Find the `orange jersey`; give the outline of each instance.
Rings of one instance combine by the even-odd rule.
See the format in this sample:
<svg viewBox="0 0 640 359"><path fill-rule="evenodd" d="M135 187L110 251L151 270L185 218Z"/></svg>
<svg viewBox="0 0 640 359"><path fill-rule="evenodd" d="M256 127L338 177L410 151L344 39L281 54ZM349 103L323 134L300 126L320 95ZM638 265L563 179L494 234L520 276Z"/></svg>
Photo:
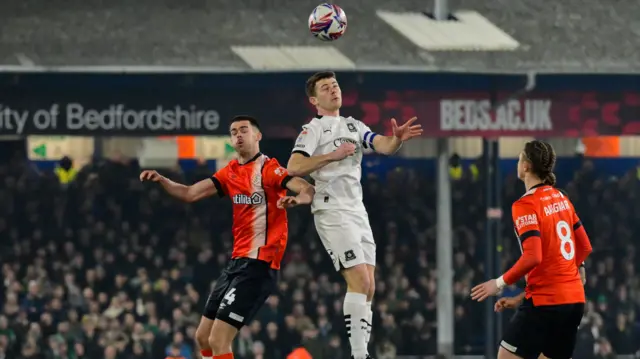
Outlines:
<svg viewBox="0 0 640 359"><path fill-rule="evenodd" d="M534 187L512 205L512 213L515 229L523 254L516 264L503 277L508 284L515 282L523 275L527 274L526 298L533 298L534 305L553 305L585 302L585 295L578 268L592 250L589 240L570 200L563 193L551 186L539 185Z"/></svg>
<svg viewBox="0 0 640 359"><path fill-rule="evenodd" d="M286 184L291 178L286 170L279 165L278 161L260 153L246 164L240 164L237 160L233 160L226 166L213 175L212 179L220 196L228 196L233 202L233 221L232 230L234 241L232 258L247 257L269 262L274 269L280 269L280 263L287 245L288 233L287 210L277 208L277 200L286 195Z"/></svg>

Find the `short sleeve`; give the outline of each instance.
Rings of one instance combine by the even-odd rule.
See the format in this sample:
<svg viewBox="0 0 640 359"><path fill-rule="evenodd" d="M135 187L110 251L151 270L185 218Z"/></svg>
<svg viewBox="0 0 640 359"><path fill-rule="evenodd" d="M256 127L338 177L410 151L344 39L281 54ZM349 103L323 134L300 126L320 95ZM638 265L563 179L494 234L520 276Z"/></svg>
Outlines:
<svg viewBox="0 0 640 359"><path fill-rule="evenodd" d="M534 205L528 201L518 200L512 205L512 216L515 230L521 242L530 237L541 237L539 222L536 210Z"/></svg>
<svg viewBox="0 0 640 359"><path fill-rule="evenodd" d="M270 159L268 163L265 164L262 175L263 177L263 183L268 187L274 188L278 188L287 189L286 185L292 177L288 173L288 172L284 167L280 166L279 162L275 159Z"/></svg>
<svg viewBox="0 0 640 359"><path fill-rule="evenodd" d="M216 172L211 178L211 179L215 186L219 197L224 197L228 193L227 188L227 179L229 170L227 165L225 167Z"/></svg>
<svg viewBox="0 0 640 359"><path fill-rule="evenodd" d="M315 127L310 124L303 126L303 130L296 139L292 153L299 153L307 157L312 156L316 149L319 143L320 137L320 133Z"/></svg>
<svg viewBox="0 0 640 359"><path fill-rule="evenodd" d="M374 152L373 139L378 135L370 129L367 125L360 121L355 120L356 126L358 130L360 138L361 143L364 149L364 153L370 153Z"/></svg>

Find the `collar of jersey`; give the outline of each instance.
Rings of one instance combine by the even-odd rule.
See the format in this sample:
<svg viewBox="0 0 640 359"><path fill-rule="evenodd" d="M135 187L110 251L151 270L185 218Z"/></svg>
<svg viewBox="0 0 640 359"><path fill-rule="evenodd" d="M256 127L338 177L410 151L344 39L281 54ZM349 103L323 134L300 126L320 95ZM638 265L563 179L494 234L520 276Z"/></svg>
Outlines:
<svg viewBox="0 0 640 359"><path fill-rule="evenodd" d="M541 183L538 184L533 186L528 190L533 190L533 189L545 186L547 184Z"/></svg>
<svg viewBox="0 0 640 359"><path fill-rule="evenodd" d="M317 114L316 114L315 118L320 119L324 119L322 118L326 117L334 119L338 119L342 116L324 116Z"/></svg>
<svg viewBox="0 0 640 359"><path fill-rule="evenodd" d="M244 163L240 163L238 160L238 164L242 166L245 165L246 165L254 161L261 156L262 156L262 153L260 152L258 152L255 156L246 162Z"/></svg>

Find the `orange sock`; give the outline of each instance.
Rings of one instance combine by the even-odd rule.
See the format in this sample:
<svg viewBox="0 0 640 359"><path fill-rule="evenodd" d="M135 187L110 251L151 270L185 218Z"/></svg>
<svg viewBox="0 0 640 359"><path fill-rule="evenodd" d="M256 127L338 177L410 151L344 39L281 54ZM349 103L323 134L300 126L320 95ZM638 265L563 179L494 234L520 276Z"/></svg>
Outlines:
<svg viewBox="0 0 640 359"><path fill-rule="evenodd" d="M209 350L201 350L200 352L203 359L211 359L213 358L213 354L211 349L207 349Z"/></svg>
<svg viewBox="0 0 640 359"><path fill-rule="evenodd" d="M225 354L213 356L213 359L234 359L234 357L233 353L227 353Z"/></svg>

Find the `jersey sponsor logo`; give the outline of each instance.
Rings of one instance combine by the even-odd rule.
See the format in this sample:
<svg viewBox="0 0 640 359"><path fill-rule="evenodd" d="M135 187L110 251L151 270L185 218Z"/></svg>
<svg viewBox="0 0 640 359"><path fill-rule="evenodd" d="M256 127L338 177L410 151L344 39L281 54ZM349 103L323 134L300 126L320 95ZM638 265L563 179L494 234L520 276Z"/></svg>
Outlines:
<svg viewBox="0 0 640 359"><path fill-rule="evenodd" d="M537 225L538 223L537 216L534 214L527 214L529 215L524 215L517 218L516 221L516 226L518 230L522 229L524 227L532 225Z"/></svg>
<svg viewBox="0 0 640 359"><path fill-rule="evenodd" d="M335 147L339 147L341 144L346 143L351 143L357 146L355 147L358 148L359 142L351 138L344 137L340 137L340 138L335 139L333 143Z"/></svg>
<svg viewBox="0 0 640 359"><path fill-rule="evenodd" d="M350 123L348 123L347 126L350 132L357 132L357 129L354 124Z"/></svg>
<svg viewBox="0 0 640 359"><path fill-rule="evenodd" d="M297 144L293 147L298 148L305 148L305 145L303 144Z"/></svg>
<svg viewBox="0 0 640 359"><path fill-rule="evenodd" d="M243 205L259 205L263 203L264 202L264 198L261 194L257 193L254 193L250 196L243 194L237 194L233 196L232 200L234 204Z"/></svg>
<svg viewBox="0 0 640 359"><path fill-rule="evenodd" d="M563 211L569 210L570 208L569 202L565 200L559 202L553 203L544 207L544 211L546 216L547 216Z"/></svg>

